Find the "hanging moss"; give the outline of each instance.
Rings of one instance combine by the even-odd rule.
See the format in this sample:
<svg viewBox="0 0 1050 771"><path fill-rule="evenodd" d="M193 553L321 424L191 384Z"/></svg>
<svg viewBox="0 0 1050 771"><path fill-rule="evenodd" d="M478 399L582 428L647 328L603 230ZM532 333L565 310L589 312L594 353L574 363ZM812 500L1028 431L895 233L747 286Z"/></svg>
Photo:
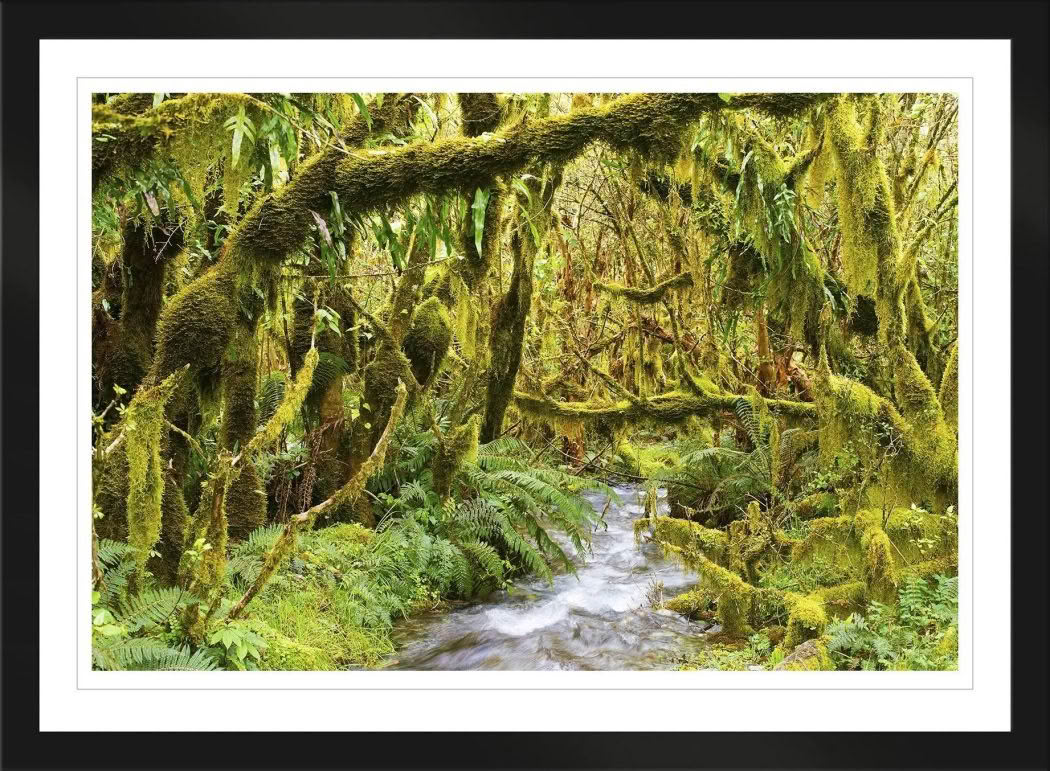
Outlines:
<svg viewBox="0 0 1050 771"><path fill-rule="evenodd" d="M451 318L447 309L438 298L432 297L418 305L412 315L412 321L403 343L403 350L410 364L413 375L421 388L427 388L440 368L448 351L452 336Z"/></svg>
<svg viewBox="0 0 1050 771"><path fill-rule="evenodd" d="M121 424L124 437L124 447L128 465L128 492L126 502L128 529L128 542L137 565L138 579L143 579L151 550L161 535L162 505L164 489L163 465L160 454L161 439L166 432L165 408L184 371L171 374L156 387L139 389L128 406Z"/></svg>
<svg viewBox="0 0 1050 771"><path fill-rule="evenodd" d="M400 350L394 347L390 339L383 339L372 362L365 366L363 402L370 406L367 410L362 408L360 416L355 420L351 429L349 464L350 475L355 474L373 451L389 418L391 408L394 403L399 381L414 388L416 382L410 362Z"/></svg>
<svg viewBox="0 0 1050 771"><path fill-rule="evenodd" d="M657 303L662 301L670 290L688 288L694 286L691 272L684 272L663 281L651 288L647 289L626 286L612 282L608 283L594 282L595 287L614 296L622 297L631 302L641 305L648 305Z"/></svg>
<svg viewBox="0 0 1050 771"><path fill-rule="evenodd" d="M280 404L264 425L254 436L246 449L246 454L254 454L277 442L282 432L295 417L302 405L313 381L314 371L319 361L318 349L310 349L307 354L304 362L291 385L286 387Z"/></svg>

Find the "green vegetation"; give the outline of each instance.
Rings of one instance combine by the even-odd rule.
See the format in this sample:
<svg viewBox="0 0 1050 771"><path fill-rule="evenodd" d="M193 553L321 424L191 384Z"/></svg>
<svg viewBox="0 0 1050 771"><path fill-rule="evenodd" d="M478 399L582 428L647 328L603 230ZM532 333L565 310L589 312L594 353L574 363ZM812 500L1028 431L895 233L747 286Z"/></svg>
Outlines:
<svg viewBox="0 0 1050 771"><path fill-rule="evenodd" d="M957 101L952 94L262 94L96 94L93 109L93 665L100 669L330 670L382 666L396 653L395 626L410 615L479 601L525 578L548 580L576 571L604 517L583 496L626 482L647 491L634 533L698 576L695 588L653 604L721 629L677 664L684 669L947 669L957 666L958 484Z"/></svg>

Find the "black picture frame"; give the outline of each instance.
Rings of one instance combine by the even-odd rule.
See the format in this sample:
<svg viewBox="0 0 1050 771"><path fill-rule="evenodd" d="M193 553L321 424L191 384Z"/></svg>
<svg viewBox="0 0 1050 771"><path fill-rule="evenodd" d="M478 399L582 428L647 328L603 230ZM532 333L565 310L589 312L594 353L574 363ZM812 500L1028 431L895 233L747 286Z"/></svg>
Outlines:
<svg viewBox="0 0 1050 771"><path fill-rule="evenodd" d="M1047 363L1044 349L1047 301L1047 5L1043 3L704 3L622 3L595 5L579 2L353 2L49 3L37 1L2 3L3 150L2 159L2 483L2 763L4 768L156 768L527 767L1046 768L1046 573ZM1012 40L1013 168L1010 271L1012 279L1012 497L1009 503L1012 520L1012 629L1003 628L1003 645L1012 645L1012 730L1008 733L533 733L439 733L342 735L327 733L288 736L144 733L106 735L40 733L38 729L39 529L39 456L39 322L40 304L38 44L44 38L339 38L343 31L356 38L695 38L699 41L717 31L735 38L1007 38ZM349 711L369 708L363 701L346 705ZM1001 405L976 405L976 409L1001 409ZM698 703L698 729L704 707Z"/></svg>

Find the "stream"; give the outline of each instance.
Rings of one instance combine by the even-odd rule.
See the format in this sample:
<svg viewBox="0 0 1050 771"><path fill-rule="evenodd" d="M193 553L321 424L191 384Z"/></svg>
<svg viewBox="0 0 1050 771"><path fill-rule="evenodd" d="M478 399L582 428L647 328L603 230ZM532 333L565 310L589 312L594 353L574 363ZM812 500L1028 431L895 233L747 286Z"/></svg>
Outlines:
<svg viewBox="0 0 1050 771"><path fill-rule="evenodd" d="M620 503L612 502L605 513L606 530L600 524L593 534L590 553L576 556L577 574L555 574L553 585L542 579L520 581L512 592L498 591L484 601L447 611L422 614L405 620L394 633L398 648L386 668L412 670L647 670L672 668L683 653L702 647L710 624L691 621L671 611L650 609L647 597L652 581L662 581L665 600L695 585L696 577L665 558L656 544L635 544L632 522L643 513L643 490L636 487L617 487ZM585 496L598 513L608 502L603 494ZM667 506L662 490L658 513L666 513ZM573 553L563 538L557 539L569 555Z"/></svg>

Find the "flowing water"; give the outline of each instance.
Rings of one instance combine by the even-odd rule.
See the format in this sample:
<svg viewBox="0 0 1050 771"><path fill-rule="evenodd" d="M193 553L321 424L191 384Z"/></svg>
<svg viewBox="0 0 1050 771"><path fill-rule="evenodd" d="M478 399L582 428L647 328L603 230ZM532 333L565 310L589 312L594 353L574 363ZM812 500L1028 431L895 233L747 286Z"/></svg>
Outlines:
<svg viewBox="0 0 1050 771"><path fill-rule="evenodd" d="M711 625L690 621L672 611L650 609L648 597L654 582L662 582L665 599L693 587L697 578L663 557L656 544L635 544L632 522L643 513L643 491L637 488L616 488L621 503L611 502L604 515L607 530L600 525L592 537L591 552L577 557L577 573L556 575L552 585L541 579L518 583L513 592L497 592L487 600L448 612L418 615L402 623L395 638L401 648L388 664L388 668L418 670L645 670L673 668L676 656L704 645L703 635ZM603 495L588 495L588 499L597 512L602 512L608 500ZM662 496L659 509L667 509Z"/></svg>

